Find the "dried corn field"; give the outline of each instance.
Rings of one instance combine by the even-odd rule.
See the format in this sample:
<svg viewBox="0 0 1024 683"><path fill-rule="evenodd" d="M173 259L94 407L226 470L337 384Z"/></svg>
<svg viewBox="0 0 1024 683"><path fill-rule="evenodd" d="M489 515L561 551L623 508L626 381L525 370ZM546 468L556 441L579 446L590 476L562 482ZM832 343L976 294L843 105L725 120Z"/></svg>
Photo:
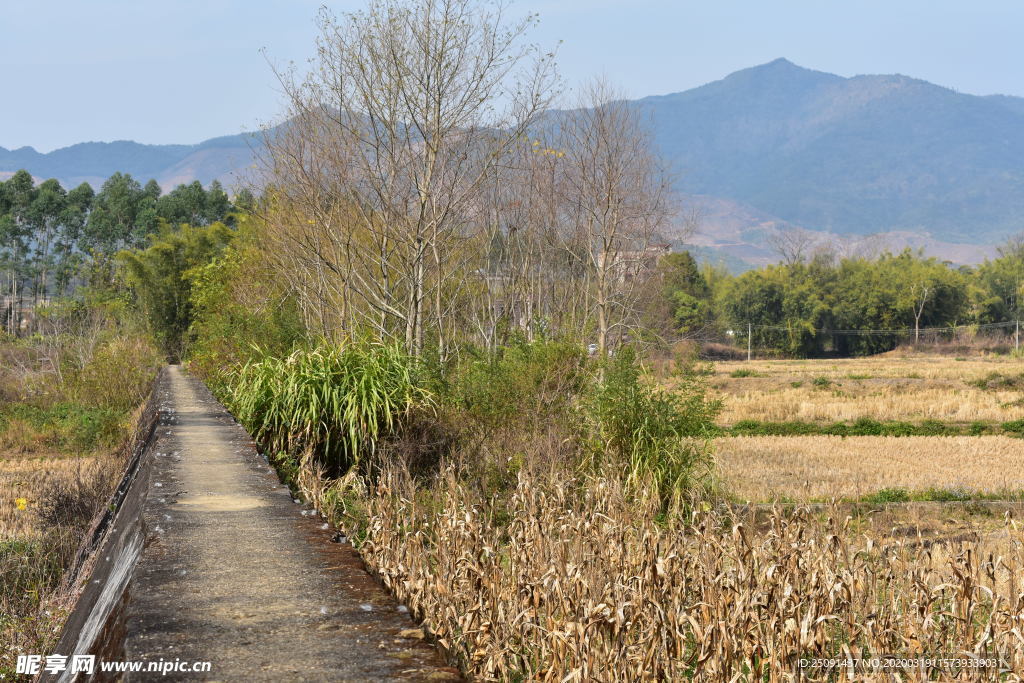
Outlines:
<svg viewBox="0 0 1024 683"><path fill-rule="evenodd" d="M1024 441L1007 436L905 437L770 436L721 438L716 440L717 470L728 493L739 500L763 502L779 498L805 500L827 500L833 498L856 498L888 488L903 488L909 491L940 489L970 494L1019 496L1024 490Z"/></svg>
<svg viewBox="0 0 1024 683"><path fill-rule="evenodd" d="M351 477L336 490L308 471L298 482L318 508L328 510L342 496L348 503L341 520L369 566L410 609L429 634L472 679L488 681L759 680L882 680L879 669L828 669L801 667L801 661L870 659L875 656L960 658L960 669L948 663L898 671L902 680L1016 680L1024 673L1024 538L1016 521L1024 510L1020 503L919 503L891 506L746 507L712 500L694 504L695 512L665 514L653 497L627 491L615 475L578 477L566 461L529 457L515 465L509 488L473 479L460 470L414 483L403 473L384 474L372 486ZM1024 442L1011 436L947 437L727 437L715 439L717 482L731 501L854 499L890 488L951 491L987 497L1024 492ZM886 382L941 382L951 397L974 390L988 399L998 392L968 384L993 372L987 361L967 362L968 374L956 375L947 359L932 365L830 360L829 384L868 381L870 362ZM763 377L733 377L736 368L719 366L712 383L770 382L776 390L823 375L823 363L752 363ZM912 419L912 410L888 416L862 397L859 417ZM926 405L934 398L910 390L922 384L908 384L907 398ZM817 384L806 400L820 403L831 394ZM1018 364L992 362L1002 374L1018 374ZM1013 418L1012 407L994 405L1000 421ZM337 496L352 485L357 495ZM788 413L776 419L801 419Z"/></svg>
<svg viewBox="0 0 1024 683"><path fill-rule="evenodd" d="M677 527L650 523L653 511L626 497L616 483L598 479L585 483L522 474L506 505L494 507L452 480L435 490L430 501L419 501L409 486L392 481L369 499L369 520L361 550L368 563L472 676L480 680L620 681L625 680L865 680L866 673L800 669L800 660L818 657L866 657L879 654L974 656L998 660L1017 673L1024 673L1024 550L1020 528L1008 522L997 547L978 542L938 547L912 541L875 542L857 532L851 519L838 513L819 518L802 509L791 515L776 511L756 523L708 507ZM980 680L977 668L959 671L960 680ZM956 671L932 669L932 678L953 677Z"/></svg>
<svg viewBox="0 0 1024 683"><path fill-rule="evenodd" d="M828 422L866 417L881 420L937 420L964 423L975 421L999 422L1024 418L1024 404L1020 390L982 389L972 384L994 373L1017 376L1024 371L1024 364L1020 360L1003 358L977 359L959 361L946 357L874 357L862 359L730 362L717 363L711 385L725 404L719 421L730 425L740 420Z"/></svg>

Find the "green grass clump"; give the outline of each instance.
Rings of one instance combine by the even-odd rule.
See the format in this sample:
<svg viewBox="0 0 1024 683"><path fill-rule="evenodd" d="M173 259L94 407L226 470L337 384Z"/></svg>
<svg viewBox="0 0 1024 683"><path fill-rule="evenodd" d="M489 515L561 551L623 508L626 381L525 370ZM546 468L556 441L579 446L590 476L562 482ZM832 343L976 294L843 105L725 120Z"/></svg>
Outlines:
<svg viewBox="0 0 1024 683"><path fill-rule="evenodd" d="M976 421L967 426L946 423L936 420L924 420L916 424L904 421L880 421L865 416L852 422L839 421L828 424L801 421L763 422L756 420L741 420L728 427L719 428L719 435L744 436L784 436L823 435L845 437L871 436L910 437L919 436L980 436L1004 432L1010 435L1024 435L1024 420L1003 423L1000 427L983 421Z"/></svg>
<svg viewBox="0 0 1024 683"><path fill-rule="evenodd" d="M872 494L867 495L862 498L863 502L878 504L910 502L911 498L907 490L899 487L893 488L884 488Z"/></svg>
<svg viewBox="0 0 1024 683"><path fill-rule="evenodd" d="M970 382L970 384L983 390L993 391L1004 390L1017 390L1024 389L1024 373L1013 375L993 371L984 377Z"/></svg>
<svg viewBox="0 0 1024 683"><path fill-rule="evenodd" d="M1000 425L1003 431L1017 435L1024 436L1024 419L1004 422Z"/></svg>
<svg viewBox="0 0 1024 683"><path fill-rule="evenodd" d="M833 381L828 378L824 376L817 376L812 381L812 385L817 388L827 388L833 385Z"/></svg>
<svg viewBox="0 0 1024 683"><path fill-rule="evenodd" d="M638 490L650 482L665 505L692 497L704 485L712 464L709 442L716 432L713 421L721 408L721 402L707 399L705 388L706 375L691 365L682 364L676 369L677 387L671 392L658 389L644 381L642 367L633 348L625 346L604 367L604 374L582 399L581 407L589 428L584 438L591 446L592 462L599 464L606 459L624 468L626 485Z"/></svg>
<svg viewBox="0 0 1024 683"><path fill-rule="evenodd" d="M112 408L91 406L72 401L63 401L52 405L44 406L27 403L14 403L6 406L0 414L0 435L9 429L11 423L21 423L30 427L22 436L60 451L78 453L89 452L99 448L114 448L124 436L125 416L123 412ZM30 443L20 444L8 443L9 448L33 450L36 444Z"/></svg>
<svg viewBox="0 0 1024 683"><path fill-rule="evenodd" d="M962 489L934 488L929 488L914 495L915 500L938 502L951 502L968 501L979 497L966 490Z"/></svg>
<svg viewBox="0 0 1024 683"><path fill-rule="evenodd" d="M813 423L800 421L778 422L762 422L755 420L743 420L735 423L729 431L732 435L739 436L787 436L812 435L821 433L821 428Z"/></svg>
<svg viewBox="0 0 1024 683"><path fill-rule="evenodd" d="M974 436L978 436L995 433L994 427L989 423L982 421L973 421L968 428L968 435Z"/></svg>
<svg viewBox="0 0 1024 683"><path fill-rule="evenodd" d="M763 374L751 369L742 368L734 371L730 373L730 377L735 378L760 377L763 377Z"/></svg>
<svg viewBox="0 0 1024 683"><path fill-rule="evenodd" d="M228 390L227 402L240 421L248 427L253 436L273 453L295 454L310 448L321 454L327 464L339 472L347 471L373 450L377 439L391 433L414 406L431 404L432 398L417 382L415 363L395 345L374 344L338 346L323 344L314 348L297 350L283 359L259 353L241 368Z"/></svg>

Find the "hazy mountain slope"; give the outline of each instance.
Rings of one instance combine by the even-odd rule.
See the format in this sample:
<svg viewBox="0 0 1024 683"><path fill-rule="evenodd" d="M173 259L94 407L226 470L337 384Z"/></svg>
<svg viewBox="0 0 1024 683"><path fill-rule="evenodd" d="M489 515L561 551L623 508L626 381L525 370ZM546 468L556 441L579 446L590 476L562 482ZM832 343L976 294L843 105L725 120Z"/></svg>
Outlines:
<svg viewBox="0 0 1024 683"><path fill-rule="evenodd" d="M155 177L166 191L179 183L199 180L206 184L217 178L227 186L234 186L252 164L252 150L260 145L260 136L245 134L215 138L195 145L146 145L128 141L82 143L43 154L30 147L8 150L0 147L0 173L11 172L25 168L35 176L45 178L56 177L68 188L87 181L97 188L106 178L118 171L130 174L143 182Z"/></svg>
<svg viewBox="0 0 1024 683"><path fill-rule="evenodd" d="M905 76L861 76L847 78L803 68L779 59L688 91L635 101L649 114L658 148L678 173L680 191L720 203L703 228L703 233L729 233L705 240L705 246L727 246L735 256L765 258L764 236L789 225L841 235L865 235L884 231L917 236L926 243L946 243L943 253L959 253L962 244L991 245L1024 228L1024 98L996 95L985 97L967 95ZM252 151L261 144L259 135L235 135L211 139L196 145L143 145L131 142L83 143L42 155L31 148L0 150L0 177L23 167L38 177L56 177L69 187L85 180L96 186L115 171L129 172L143 182L155 177L165 190L181 182L218 180L233 188L252 177Z"/></svg>
<svg viewBox="0 0 1024 683"><path fill-rule="evenodd" d="M848 79L800 68L785 60L778 60L689 91L637 101L650 113L656 142L680 174L684 191L733 199L792 223L819 230L860 234L896 230L925 231L945 240L990 241L1021 229L1024 219L1024 99L975 97L902 76L860 76Z"/></svg>

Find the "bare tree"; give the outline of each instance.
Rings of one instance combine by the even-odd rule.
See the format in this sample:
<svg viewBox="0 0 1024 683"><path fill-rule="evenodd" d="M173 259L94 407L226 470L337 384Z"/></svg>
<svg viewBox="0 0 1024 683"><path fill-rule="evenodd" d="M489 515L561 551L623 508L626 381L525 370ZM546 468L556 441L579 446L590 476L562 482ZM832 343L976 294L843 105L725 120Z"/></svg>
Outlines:
<svg viewBox="0 0 1024 683"><path fill-rule="evenodd" d="M268 216L281 266L302 301L307 318L332 337L369 329L381 337L402 340L410 354L422 353L425 330L430 328L443 352L458 299L476 264L472 256L488 213L478 199L483 185L546 108L555 83L552 59L521 40L536 18L509 23L501 6L474 0L372 0L367 10L336 17L322 10L316 68L301 81L292 73L279 74L289 105L289 122L267 135L265 166L273 199Z"/></svg>
<svg viewBox="0 0 1024 683"><path fill-rule="evenodd" d="M652 237L664 227L672 214L668 176L652 149L650 137L641 120L641 112L598 79L581 90L577 108L565 114L558 123L562 167L568 193L563 199L572 229L572 243L585 245L585 257L592 275L589 291L599 353L606 355L613 339L624 335L631 322L637 285L643 273L655 265L659 254L650 250Z"/></svg>
<svg viewBox="0 0 1024 683"><path fill-rule="evenodd" d="M768 236L767 241L769 245L780 257L783 263L790 266L805 262L811 255L812 250L817 241L811 232L802 228L788 227Z"/></svg>
<svg viewBox="0 0 1024 683"><path fill-rule="evenodd" d="M913 303L913 312L915 320L915 346L919 341L920 321L925 307L931 293L931 289L928 283L922 282L912 284L911 291L911 295Z"/></svg>

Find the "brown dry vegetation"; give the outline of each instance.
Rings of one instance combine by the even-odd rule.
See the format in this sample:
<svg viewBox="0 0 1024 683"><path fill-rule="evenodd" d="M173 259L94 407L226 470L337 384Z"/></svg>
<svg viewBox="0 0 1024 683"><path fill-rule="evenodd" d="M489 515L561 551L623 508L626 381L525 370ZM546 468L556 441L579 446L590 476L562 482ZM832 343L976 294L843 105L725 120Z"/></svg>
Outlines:
<svg viewBox="0 0 1024 683"><path fill-rule="evenodd" d="M507 504L496 506L450 478L426 499L401 478L392 478L367 499L368 522L360 550L370 565L473 676L481 680L716 680L795 679L800 657L950 653L997 657L1017 672L1024 671L1024 639L1019 635L1024 603L1024 539L1015 523L1002 526L998 545L984 540L933 545L906 538L876 542L844 513L775 512L757 521L709 507L673 525L651 523L656 511L644 502L629 498L617 482L604 479L581 481L554 474L522 474ZM828 676L805 670L811 680L830 680ZM837 680L864 680L864 671ZM961 675L966 680L979 680L975 670Z"/></svg>
<svg viewBox="0 0 1024 683"><path fill-rule="evenodd" d="M723 680L875 680L878 673L799 670L800 658L947 655L995 658L1016 675L1024 674L1024 537L1016 521L1023 509L1021 503L915 503L887 506L860 503L800 508L745 507L711 497L666 511L658 496L626 489L621 478L605 473L581 474L564 459L545 456L524 425L485 453L476 470L500 474L500 486L453 465L434 477L412 479L400 465L377 478L349 477L333 484L307 465L295 482L310 501L346 529L366 561L467 674L477 680ZM984 496L1024 490L1022 441L1005 436L949 437L813 437L717 438L718 489L734 500L855 498L887 488L963 490ZM864 365L864 361L829 362L831 377L865 373L870 366L892 378L915 373L934 381L969 381L989 375L990 366L979 361L967 366L973 374L954 374L955 360L943 363ZM926 672L902 672L906 679L987 680L998 676L993 670L931 668ZM763 362L758 370L788 383L794 371ZM740 382L727 367L718 369L714 381ZM825 373L820 362L801 371L811 377ZM1013 364L996 365L1004 373L1017 372ZM492 441L491 429L479 437Z"/></svg>
<svg viewBox="0 0 1024 683"><path fill-rule="evenodd" d="M957 422L1014 420L1024 418L1024 404L1021 391L1010 389L982 389L971 384L993 373L1017 375L1024 371L1024 361L1007 357L977 358L959 361L948 357L928 356L885 356L860 359L828 360L739 361L717 362L711 386L726 403L719 422L731 425L740 420L830 422L868 417L880 420L919 420L930 419Z"/></svg>
<svg viewBox="0 0 1024 683"><path fill-rule="evenodd" d="M91 347L79 366L66 358L80 338L44 338L0 341L0 412L0 678L14 675L14 662L18 653L48 653L68 612L68 595L61 588L65 571L71 563L94 515L104 508L125 464L124 446L137 419L130 413L147 393L159 361L145 337L105 334Z"/></svg>
<svg viewBox="0 0 1024 683"><path fill-rule="evenodd" d="M716 440L717 470L728 493L741 500L762 502L780 498L804 500L827 500L831 498L856 498L888 488L901 488L918 492L933 489L955 490L970 494L1019 496L1024 490L1024 441L1007 436L915 437L858 436L854 437L816 436L729 437Z"/></svg>
<svg viewBox="0 0 1024 683"><path fill-rule="evenodd" d="M74 556L93 515L108 499L123 461L111 454L104 456L66 457L0 457L0 620L0 677L11 666L18 653L45 653L55 640L69 607L64 595L57 591L62 575ZM28 504L22 509L15 503L23 498Z"/></svg>
<svg viewBox="0 0 1024 683"><path fill-rule="evenodd" d="M39 514L40 506L48 494L54 490L73 486L80 482L86 482L104 473L105 465L98 456L62 457L58 455L21 457L0 452L0 539L37 537L43 530ZM26 510L19 510L15 503L19 499L26 500Z"/></svg>

